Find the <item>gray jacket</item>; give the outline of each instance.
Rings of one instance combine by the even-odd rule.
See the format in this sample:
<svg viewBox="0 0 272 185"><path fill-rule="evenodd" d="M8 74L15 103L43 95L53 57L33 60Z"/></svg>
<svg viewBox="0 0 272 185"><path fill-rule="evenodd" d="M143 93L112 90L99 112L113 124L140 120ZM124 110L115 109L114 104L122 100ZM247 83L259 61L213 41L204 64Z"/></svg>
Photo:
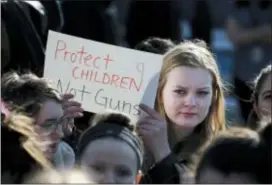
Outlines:
<svg viewBox="0 0 272 185"><path fill-rule="evenodd" d="M56 153L54 157L54 161L53 162L56 168L60 170L68 170L73 168L75 163L75 154L73 150L66 142L62 141L58 144L58 147Z"/></svg>

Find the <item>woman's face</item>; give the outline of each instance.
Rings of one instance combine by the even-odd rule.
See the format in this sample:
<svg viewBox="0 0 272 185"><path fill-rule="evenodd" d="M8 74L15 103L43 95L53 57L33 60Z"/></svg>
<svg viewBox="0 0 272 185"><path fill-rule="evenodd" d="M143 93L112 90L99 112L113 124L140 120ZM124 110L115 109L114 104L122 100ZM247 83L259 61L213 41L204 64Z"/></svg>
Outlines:
<svg viewBox="0 0 272 185"><path fill-rule="evenodd" d="M212 77L209 71L200 68L186 67L182 66L174 68L168 75L166 83L162 93L164 107L166 114L171 121L175 124L184 128L194 128L203 121L206 117L209 111L211 105L212 99Z"/></svg>
<svg viewBox="0 0 272 185"><path fill-rule="evenodd" d="M88 173L91 181L97 183L108 184L112 183L119 184L127 183L125 184L131 184L135 182L138 171L137 162L137 157L135 151L127 144L125 142L110 138L105 138L103 139L95 140L88 145L85 150L81 158L80 165L83 170Z"/></svg>
<svg viewBox="0 0 272 185"><path fill-rule="evenodd" d="M268 76L265 80L260 90L257 102L254 106L257 113L260 119L268 117L269 118L271 117L272 111L271 112L272 106L272 84L271 86L272 75L268 75Z"/></svg>
<svg viewBox="0 0 272 185"><path fill-rule="evenodd" d="M57 145L63 136L62 127L63 110L61 104L53 100L48 100L44 102L44 103L36 118L36 124L40 127L38 127L41 132L49 136L49 138L52 142L52 144L50 144L49 151L47 151L47 153L51 158L55 153L57 149Z"/></svg>

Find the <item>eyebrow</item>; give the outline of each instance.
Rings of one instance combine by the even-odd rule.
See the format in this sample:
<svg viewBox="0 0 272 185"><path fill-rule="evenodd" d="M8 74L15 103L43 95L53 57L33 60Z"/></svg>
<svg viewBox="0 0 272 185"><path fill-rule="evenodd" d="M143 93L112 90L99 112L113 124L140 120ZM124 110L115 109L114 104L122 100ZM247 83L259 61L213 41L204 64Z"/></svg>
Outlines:
<svg viewBox="0 0 272 185"><path fill-rule="evenodd" d="M126 169L124 170L130 171L129 167L127 165L123 164L119 164L118 167L119 168Z"/></svg>
<svg viewBox="0 0 272 185"><path fill-rule="evenodd" d="M268 93L272 93L272 90L267 90L265 91L264 91L260 94L264 95Z"/></svg>
<svg viewBox="0 0 272 185"><path fill-rule="evenodd" d="M197 89L204 90L209 90L210 88L210 86L206 86L204 87L203 87ZM184 89L188 88L189 87L185 87L180 85L177 85L174 87Z"/></svg>

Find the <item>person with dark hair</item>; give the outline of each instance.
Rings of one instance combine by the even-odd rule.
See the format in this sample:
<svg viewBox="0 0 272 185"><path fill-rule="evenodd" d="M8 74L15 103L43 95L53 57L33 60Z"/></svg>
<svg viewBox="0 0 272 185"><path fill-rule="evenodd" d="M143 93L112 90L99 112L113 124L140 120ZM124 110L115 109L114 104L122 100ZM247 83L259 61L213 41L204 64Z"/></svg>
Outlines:
<svg viewBox="0 0 272 185"><path fill-rule="evenodd" d="M92 121L91 125L82 135L79 140L77 153L79 167L87 172L91 180L95 183L101 183L105 184L114 183L118 184L123 183L131 184L135 183L138 174L143 162L143 146L140 139L135 132L135 125L129 117L120 113L110 113L97 114Z"/></svg>
<svg viewBox="0 0 272 185"><path fill-rule="evenodd" d="M30 70L40 76L42 75L44 64L44 59L45 55L44 48L41 37L40 33L44 26L42 26L43 22L42 20L46 19L44 15L40 15L40 12L32 6L28 2L20 0L9 0L7 1L1 1L1 23L4 23L5 35L5 41L6 49L4 54L5 58L4 62L6 65L1 68L1 73L11 70L16 70L21 71L26 70ZM30 16L31 12L35 15L38 23L41 24L39 29L34 23ZM38 1L33 3L39 3Z"/></svg>
<svg viewBox="0 0 272 185"><path fill-rule="evenodd" d="M266 127L264 131L260 135L255 131L245 128L237 128L233 127L226 131L220 133L211 141L198 166L196 176L196 183L206 184L217 183L242 184L246 183L257 184L271 184L271 151L269 151L268 143L267 143L265 138L268 134L271 140L271 131L267 131L272 128L271 127ZM267 135L264 138L263 135Z"/></svg>
<svg viewBox="0 0 272 185"><path fill-rule="evenodd" d="M74 117L80 116L82 109L73 101L69 101L71 97L67 96L60 97L59 93L58 93L46 79L37 77L36 75L30 73L24 74L20 76L14 72L3 74L1 81L2 98L6 102L8 107L11 111L18 110L34 120L35 128L41 132L48 135L52 141L50 148L48 148L47 156L54 164L58 168L68 168L73 167L75 156L73 149L66 143L60 140L66 135L70 134L73 124L72 122Z"/></svg>
<svg viewBox="0 0 272 185"><path fill-rule="evenodd" d="M247 126L254 130L258 128L260 123L259 121L263 119L271 119L272 115L272 83L271 85L272 77L272 66L271 64L264 68L263 68L259 74L254 81L254 85L253 90L252 97L251 99L253 103L253 109L251 112L247 121Z"/></svg>
<svg viewBox="0 0 272 185"><path fill-rule="evenodd" d="M272 39L272 2L269 0L236 0L230 2L233 3L233 12L227 20L227 31L230 39L234 46L234 59L233 63L234 87L234 92L237 97L239 101L239 105L244 123L245 123L252 109L252 105L250 101L250 97L252 93L249 82L259 73L259 71L267 65L271 59L272 55L272 47L271 43Z"/></svg>
<svg viewBox="0 0 272 185"><path fill-rule="evenodd" d="M170 49L174 47L176 45L169 39L164 39L156 37L151 37L145 40L136 45L134 49L147 52L158 54L164 54Z"/></svg>
<svg viewBox="0 0 272 185"><path fill-rule="evenodd" d="M33 120L30 118L20 113L16 112L10 112L5 105L5 104L1 99L1 165L1 183L6 183L10 184L17 183L22 183L23 179L30 173L34 170L41 169L52 169L52 165L50 161L46 158L46 154L45 152L48 146L49 145L44 143L49 141L46 136L37 135L34 129Z"/></svg>

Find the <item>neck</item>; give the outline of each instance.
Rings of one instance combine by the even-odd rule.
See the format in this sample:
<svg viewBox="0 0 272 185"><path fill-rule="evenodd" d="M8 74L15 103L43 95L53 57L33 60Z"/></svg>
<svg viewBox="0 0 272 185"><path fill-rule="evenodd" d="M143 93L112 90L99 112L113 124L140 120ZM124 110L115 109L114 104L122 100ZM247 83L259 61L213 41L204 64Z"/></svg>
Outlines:
<svg viewBox="0 0 272 185"><path fill-rule="evenodd" d="M181 141L188 136L193 133L194 128L183 127L178 125L173 125L173 127L176 139L178 140L176 141Z"/></svg>

